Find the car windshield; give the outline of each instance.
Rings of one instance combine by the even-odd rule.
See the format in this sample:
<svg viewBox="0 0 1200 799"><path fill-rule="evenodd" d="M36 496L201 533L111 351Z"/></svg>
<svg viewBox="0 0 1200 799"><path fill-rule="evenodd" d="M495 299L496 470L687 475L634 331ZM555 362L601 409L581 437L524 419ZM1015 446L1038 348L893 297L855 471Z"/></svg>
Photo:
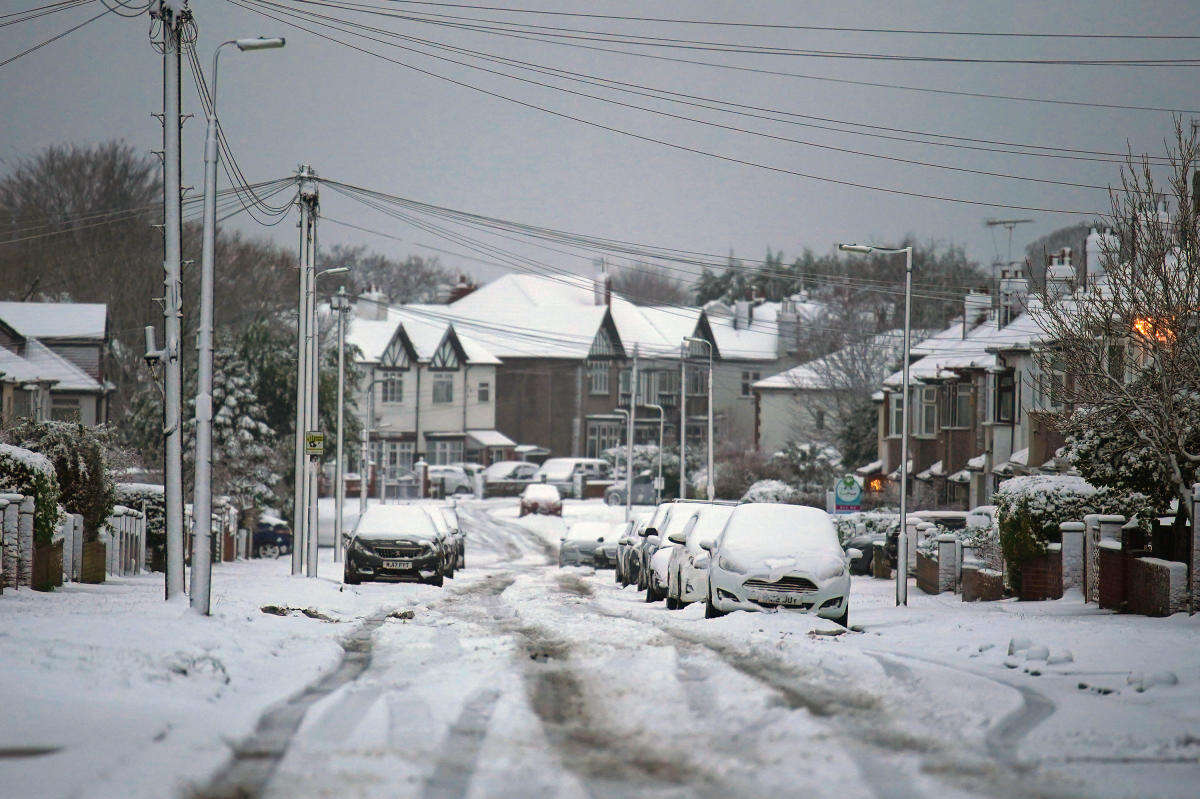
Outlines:
<svg viewBox="0 0 1200 799"><path fill-rule="evenodd" d="M683 532L686 527L688 522L700 509L696 506L684 508L677 508L666 524L665 529L661 529L659 533L661 541L664 545L668 543L667 539L672 535Z"/></svg>
<svg viewBox="0 0 1200 799"><path fill-rule="evenodd" d="M730 516L720 544L721 550L734 556L747 559L784 554L825 552L840 553L840 544L834 527L827 513L819 509L804 506L767 503L753 503L737 506Z"/></svg>
<svg viewBox="0 0 1200 799"><path fill-rule="evenodd" d="M521 466L526 464L519 461L502 461L489 465L483 472L486 480L493 480L507 479Z"/></svg>
<svg viewBox="0 0 1200 799"><path fill-rule="evenodd" d="M539 475L547 480L559 481L570 479L576 463L574 459L550 459L544 463L539 471Z"/></svg>
<svg viewBox="0 0 1200 799"><path fill-rule="evenodd" d="M432 523L438 532L445 533L449 531L449 527L446 520L442 515L439 508L425 508Z"/></svg>
<svg viewBox="0 0 1200 799"><path fill-rule="evenodd" d="M456 512L449 508L444 507L439 509L441 515L447 526L451 529L457 529L460 527Z"/></svg>
<svg viewBox="0 0 1200 799"><path fill-rule="evenodd" d="M523 498L529 500L555 502L561 500L556 487L543 484L533 484L526 487L522 495Z"/></svg>
<svg viewBox="0 0 1200 799"><path fill-rule="evenodd" d="M374 505L369 507L360 519L355 530L355 535L364 538L384 538L409 537L432 538L436 536L437 531L429 515L420 507L412 505Z"/></svg>

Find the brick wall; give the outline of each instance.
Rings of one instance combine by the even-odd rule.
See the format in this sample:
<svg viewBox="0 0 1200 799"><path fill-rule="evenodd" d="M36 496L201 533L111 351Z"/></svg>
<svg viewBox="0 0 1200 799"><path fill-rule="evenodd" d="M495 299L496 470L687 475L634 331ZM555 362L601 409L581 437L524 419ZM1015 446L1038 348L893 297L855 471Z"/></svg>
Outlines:
<svg viewBox="0 0 1200 799"><path fill-rule="evenodd" d="M1125 573L1125 554L1110 541L1104 541L1099 548L1098 569L1098 603L1101 608L1120 610L1124 608L1126 598L1125 593L1126 578Z"/></svg>
<svg viewBox="0 0 1200 799"><path fill-rule="evenodd" d="M971 601L994 601L1003 598L1003 576L1000 572L971 565L964 565L962 572L962 598L964 602Z"/></svg>
<svg viewBox="0 0 1200 799"><path fill-rule="evenodd" d="M1127 588L1127 608L1130 612L1150 616L1166 616L1186 610L1186 593L1184 589L1186 578L1186 564L1153 558L1129 558L1126 564Z"/></svg>
<svg viewBox="0 0 1200 799"><path fill-rule="evenodd" d="M1060 549L1052 545L1045 554L1023 563L1020 572L1020 599L1028 601L1037 601L1061 598L1063 593L1062 576L1062 557Z"/></svg>
<svg viewBox="0 0 1200 799"><path fill-rule="evenodd" d="M927 594L937 594L941 592L939 577L939 564L937 559L918 552L917 555L916 576L917 587Z"/></svg>

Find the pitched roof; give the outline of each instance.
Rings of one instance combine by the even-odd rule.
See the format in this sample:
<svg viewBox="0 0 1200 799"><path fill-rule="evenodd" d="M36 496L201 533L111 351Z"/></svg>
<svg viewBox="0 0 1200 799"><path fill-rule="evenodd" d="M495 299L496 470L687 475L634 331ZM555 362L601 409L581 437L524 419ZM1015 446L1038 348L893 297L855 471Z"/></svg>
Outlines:
<svg viewBox="0 0 1200 799"><path fill-rule="evenodd" d="M7 380L20 383L43 380L48 379L42 377L38 369L25 359L5 348L0 347L0 375Z"/></svg>
<svg viewBox="0 0 1200 799"><path fill-rule="evenodd" d="M830 384L830 376L847 357L853 357L861 353L862 345L852 344L838 351L755 382L753 388L766 390L827 389L839 387ZM874 335L867 345L872 353L878 353L879 363L885 367L898 360L903 348L903 330L894 330ZM920 333L914 330L914 336Z"/></svg>
<svg viewBox="0 0 1200 799"><path fill-rule="evenodd" d="M369 363L378 363L399 328L403 327L404 332L415 349L419 362L429 362L450 329L454 326L456 336L470 364L497 364L501 361L483 344L473 336L465 335L447 320L413 310L420 306L410 306L403 308L389 308L387 320L351 319L347 331L347 342L358 346L362 353L362 361ZM441 308L445 306L429 306L433 308Z"/></svg>
<svg viewBox="0 0 1200 799"><path fill-rule="evenodd" d="M107 305L100 303L74 303L2 301L0 305L0 317L24 336L46 339L76 338L104 340L107 324Z"/></svg>
<svg viewBox="0 0 1200 799"><path fill-rule="evenodd" d="M24 359L39 376L39 379L56 381L50 390L55 391L74 391L100 393L106 388L85 372L47 347L39 341L31 338L26 342L26 353Z"/></svg>

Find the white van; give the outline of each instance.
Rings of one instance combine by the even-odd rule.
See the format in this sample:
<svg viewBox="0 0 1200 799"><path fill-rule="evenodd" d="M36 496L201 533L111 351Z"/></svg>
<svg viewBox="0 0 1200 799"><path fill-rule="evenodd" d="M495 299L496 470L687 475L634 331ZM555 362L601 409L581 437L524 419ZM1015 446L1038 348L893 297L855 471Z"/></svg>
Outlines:
<svg viewBox="0 0 1200 799"><path fill-rule="evenodd" d="M584 480L602 480L611 479L611 465L603 459L591 458L551 458L543 463L536 476L537 481L555 486L563 496L575 496L575 480L577 475L582 475Z"/></svg>

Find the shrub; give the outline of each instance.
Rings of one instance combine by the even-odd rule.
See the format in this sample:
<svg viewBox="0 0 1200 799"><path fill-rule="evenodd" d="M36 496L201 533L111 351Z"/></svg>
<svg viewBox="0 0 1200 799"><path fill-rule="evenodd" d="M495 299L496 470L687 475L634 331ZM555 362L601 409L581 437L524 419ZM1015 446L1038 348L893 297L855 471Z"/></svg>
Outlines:
<svg viewBox="0 0 1200 799"><path fill-rule="evenodd" d="M800 493L795 489L780 480L767 479L758 481L752 484L741 498L745 502L776 503L783 503L796 504Z"/></svg>
<svg viewBox="0 0 1200 799"><path fill-rule="evenodd" d="M108 434L103 428L93 428L72 422L24 420L7 433L10 442L42 454L53 464L62 498L62 504L69 513L78 513L84 518L84 541L95 541L103 523L111 513L115 500L114 482L107 468L105 450Z"/></svg>
<svg viewBox="0 0 1200 799"><path fill-rule="evenodd" d="M899 512L867 511L860 511L851 513L837 514L832 517L840 539L843 544L858 534L858 525L862 524L865 528L865 534L881 538L885 537L890 533L899 529Z"/></svg>
<svg viewBox="0 0 1200 799"><path fill-rule="evenodd" d="M60 492L55 467L47 457L31 450L7 444L0 444L0 489L34 497L35 506L34 539L38 546L50 545L59 519L59 504Z"/></svg>
<svg viewBox="0 0 1200 799"><path fill-rule="evenodd" d="M1059 525L1063 522L1082 519L1085 514L1098 512L1097 489L1081 477L1058 475L1033 475L1013 478L1002 482L993 498L998 510L1000 544L1013 587L1019 586L1021 564L1046 553L1046 544L1060 539Z"/></svg>

